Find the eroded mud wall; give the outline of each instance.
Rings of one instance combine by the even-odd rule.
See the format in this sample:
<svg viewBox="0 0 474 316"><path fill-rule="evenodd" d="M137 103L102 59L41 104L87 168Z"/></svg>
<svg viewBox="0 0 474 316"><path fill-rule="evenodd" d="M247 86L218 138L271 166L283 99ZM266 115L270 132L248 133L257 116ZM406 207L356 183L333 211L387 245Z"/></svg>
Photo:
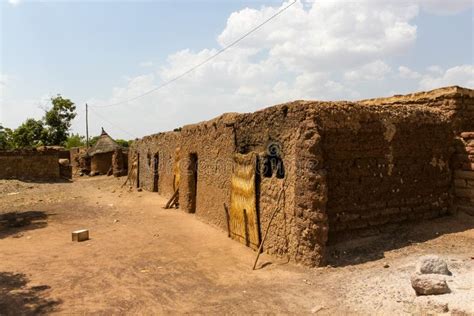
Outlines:
<svg viewBox="0 0 474 316"><path fill-rule="evenodd" d="M190 213L194 213L205 221L226 230L227 224L224 202L228 207L230 203L230 196L233 155L235 151L235 140L234 125L236 114L226 114L213 120L183 127L181 132L180 169L181 173L179 189L179 202L182 209ZM197 163L197 182L195 178L196 167Z"/></svg>
<svg viewBox="0 0 474 316"><path fill-rule="evenodd" d="M113 152L108 152L110 153L103 153L94 155L91 159L91 172L92 172L103 175L107 174L110 169L111 169L112 165L112 160Z"/></svg>
<svg viewBox="0 0 474 316"><path fill-rule="evenodd" d="M440 112L447 117L451 125L452 131L456 136L463 132L474 130L474 90L455 86L423 92L419 92L405 95L401 95L385 98L379 98L361 101L357 103L368 105L373 105L377 106L382 105L413 106L422 106L431 108Z"/></svg>
<svg viewBox="0 0 474 316"><path fill-rule="evenodd" d="M453 212L462 211L474 216L474 132L464 132L456 140L456 154L453 158L454 178L454 199Z"/></svg>
<svg viewBox="0 0 474 316"><path fill-rule="evenodd" d="M236 138L237 150L242 153L253 151L259 153L260 169L259 214L262 233L266 228L276 210L274 218L270 226L264 249L268 253L286 257L292 261L314 266L323 263L324 246L327 236L327 219L325 215L326 192L324 172L321 172L322 160L319 137L313 119L314 113L307 106L305 102L291 102L242 116L236 125ZM279 149L283 172L278 170L278 160L272 164L275 170L267 171L272 165L271 145L276 145Z"/></svg>
<svg viewBox="0 0 474 316"><path fill-rule="evenodd" d="M158 193L166 197L170 197L174 193L173 188L173 166L176 148L180 145L180 132L165 132L143 137L142 139L135 141L129 151L128 157L130 169L133 163L133 159L139 154L140 159L139 164L139 182L141 188L152 192L155 188L154 181L155 154L158 158Z"/></svg>
<svg viewBox="0 0 474 316"><path fill-rule="evenodd" d="M353 104L320 108L320 113L316 120L321 131L324 163L327 174L328 195L327 212L329 219L329 237L334 241L341 237L356 237L359 231L362 235L379 232L383 225L398 222L436 217L447 213L450 202L451 171L449 163L452 152L453 141L451 123L445 115L435 109L421 105L398 105L366 106Z"/></svg>
<svg viewBox="0 0 474 316"><path fill-rule="evenodd" d="M19 151L14 151L0 152L0 179L16 179L39 180L52 180L60 178L60 172L58 160L59 160L59 152L55 150L35 151L37 150L21 150Z"/></svg>

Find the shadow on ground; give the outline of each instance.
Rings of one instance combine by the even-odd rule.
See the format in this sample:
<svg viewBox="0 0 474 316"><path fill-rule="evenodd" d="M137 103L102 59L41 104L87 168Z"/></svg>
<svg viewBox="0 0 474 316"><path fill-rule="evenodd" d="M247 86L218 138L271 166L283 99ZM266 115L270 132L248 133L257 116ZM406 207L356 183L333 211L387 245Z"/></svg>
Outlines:
<svg viewBox="0 0 474 316"><path fill-rule="evenodd" d="M9 272L0 272L0 315L38 315L47 314L56 310L62 302L60 300L56 300L44 298L44 291L45 291L51 288L46 285L27 287L28 280L24 274L16 274Z"/></svg>
<svg viewBox="0 0 474 316"><path fill-rule="evenodd" d="M0 214L0 239L2 239L11 236L15 237L16 236L21 237L24 231L33 230L47 227L47 220L48 216L45 212L41 211L26 211L24 212L11 212Z"/></svg>
<svg viewBox="0 0 474 316"><path fill-rule="evenodd" d="M443 235L461 232L474 228L474 217L462 213L456 216L452 215L425 221L418 223L408 223L384 227L379 234L362 238L348 235L336 241L332 241L328 247L327 252L327 264L335 267L339 267L364 263L381 259L385 257L384 253L388 251L403 248L410 245L424 242L435 239Z"/></svg>
<svg viewBox="0 0 474 316"><path fill-rule="evenodd" d="M72 183L73 181L72 179L61 177L62 178L43 179L36 179L20 178L16 178L4 179L7 180L16 180L25 183L45 184L46 183Z"/></svg>

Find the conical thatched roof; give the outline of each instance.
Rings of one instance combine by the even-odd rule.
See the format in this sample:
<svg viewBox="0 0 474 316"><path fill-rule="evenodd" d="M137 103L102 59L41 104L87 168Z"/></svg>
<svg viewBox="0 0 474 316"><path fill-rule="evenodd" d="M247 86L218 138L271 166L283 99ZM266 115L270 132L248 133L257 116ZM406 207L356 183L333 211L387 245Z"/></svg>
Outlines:
<svg viewBox="0 0 474 316"><path fill-rule="evenodd" d="M103 128L102 127L102 132L99 139L98 140L94 146L89 149L87 153L89 156L93 156L97 154L107 153L115 151L117 149L121 149L122 147L118 144L107 134Z"/></svg>

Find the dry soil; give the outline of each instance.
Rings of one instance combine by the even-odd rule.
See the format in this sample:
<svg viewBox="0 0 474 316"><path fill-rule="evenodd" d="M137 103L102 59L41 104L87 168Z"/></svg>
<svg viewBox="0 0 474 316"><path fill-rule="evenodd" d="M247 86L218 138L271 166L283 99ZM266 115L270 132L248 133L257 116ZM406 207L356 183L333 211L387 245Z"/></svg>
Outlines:
<svg viewBox="0 0 474 316"><path fill-rule="evenodd" d="M447 217L395 229L390 233L331 247L329 266L313 269L292 264L285 259L262 255L257 271L251 269L256 252L228 238L226 233L202 222L193 215L174 209L164 211L165 198L153 193L119 188L124 179L96 177L77 179L73 182L55 183L39 183L0 180L0 259L0 315L55 313L64 314L141 314L147 315L183 313L214 314L282 313L287 314L414 314L437 313L474 315L474 218L464 215ZM440 296L417 297L410 285L410 275L414 270L418 258L426 254L437 254L446 259L453 274L448 281L452 293ZM90 240L79 243L71 242L71 231L85 228L90 230Z"/></svg>

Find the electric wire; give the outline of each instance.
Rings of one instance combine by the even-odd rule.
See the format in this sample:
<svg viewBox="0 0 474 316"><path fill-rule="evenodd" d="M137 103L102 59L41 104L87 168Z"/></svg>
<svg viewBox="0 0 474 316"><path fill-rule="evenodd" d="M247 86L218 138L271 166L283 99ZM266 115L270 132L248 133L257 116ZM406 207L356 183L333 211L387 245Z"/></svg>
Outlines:
<svg viewBox="0 0 474 316"><path fill-rule="evenodd" d="M179 80L195 70L200 67L204 65L213 59L217 57L226 51L230 48L236 45L241 41L253 33L261 28L266 24L281 14L288 9L298 1L294 0L294 1L277 12L264 21L241 36L228 45L224 47L218 51L214 54L210 56L203 61L199 63L177 76L163 83L157 87L143 93L134 97L117 102L104 105L91 105L91 107L102 108L116 106L133 101L148 95L161 89Z"/></svg>

